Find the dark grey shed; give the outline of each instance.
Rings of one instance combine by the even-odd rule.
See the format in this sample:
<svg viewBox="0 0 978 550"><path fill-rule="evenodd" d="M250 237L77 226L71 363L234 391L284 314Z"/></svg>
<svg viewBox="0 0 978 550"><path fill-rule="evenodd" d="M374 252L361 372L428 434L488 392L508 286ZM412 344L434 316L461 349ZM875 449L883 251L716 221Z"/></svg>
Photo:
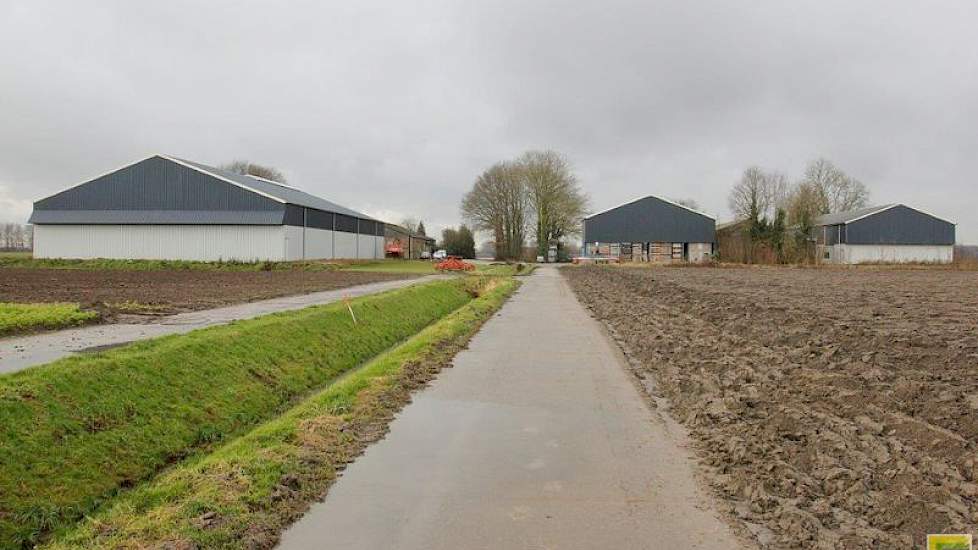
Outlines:
<svg viewBox="0 0 978 550"><path fill-rule="evenodd" d="M123 224L190 225L285 225L325 229L380 236L384 235L383 223L363 214L283 184L252 176L240 175L191 161L159 155L148 158L35 202L30 223L55 225L62 224L104 225Z"/></svg>
<svg viewBox="0 0 978 550"><path fill-rule="evenodd" d="M951 222L902 204L885 205L830 214L817 218L815 222L815 238L819 244L831 245L838 244L871 245L953 245L955 241L955 224Z"/></svg>
<svg viewBox="0 0 978 550"><path fill-rule="evenodd" d="M660 242L683 243L716 243L715 218L670 201L653 196L647 196L588 217L584 219L584 243L639 243Z"/></svg>

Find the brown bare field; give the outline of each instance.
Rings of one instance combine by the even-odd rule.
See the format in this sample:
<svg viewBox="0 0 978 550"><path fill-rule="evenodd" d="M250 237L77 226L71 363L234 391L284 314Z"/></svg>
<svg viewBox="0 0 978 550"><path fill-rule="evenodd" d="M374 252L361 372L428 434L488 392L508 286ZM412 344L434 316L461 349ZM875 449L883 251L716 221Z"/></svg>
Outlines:
<svg viewBox="0 0 978 550"><path fill-rule="evenodd" d="M0 302L34 303L41 302L75 302L86 308L100 310L108 321L118 314L166 314L217 307L230 304L334 289L375 282L416 277L410 274L344 271L312 271L292 270L270 271L213 271L167 270L155 271L0 268Z"/></svg>
<svg viewBox="0 0 978 550"><path fill-rule="evenodd" d="M724 269L628 269L590 266L563 269L580 299L606 324L624 348L647 391L690 431L709 481L732 518L754 536L761 548L819 549L923 548L926 533L978 533L978 272L948 270L841 270L782 268Z"/></svg>

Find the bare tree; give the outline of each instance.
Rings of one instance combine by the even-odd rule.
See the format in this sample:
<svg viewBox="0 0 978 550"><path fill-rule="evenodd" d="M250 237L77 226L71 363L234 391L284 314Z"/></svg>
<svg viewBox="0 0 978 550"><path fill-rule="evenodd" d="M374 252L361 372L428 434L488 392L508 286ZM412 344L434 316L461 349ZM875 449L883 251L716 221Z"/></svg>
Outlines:
<svg viewBox="0 0 978 550"><path fill-rule="evenodd" d="M286 183L287 181L283 173L276 168L264 165L257 164L242 160L236 160L220 166L221 169L230 172L243 175L253 175L265 179L281 183Z"/></svg>
<svg viewBox="0 0 978 550"><path fill-rule="evenodd" d="M415 231L421 221L417 217L411 216L406 216L400 221L400 226L411 231Z"/></svg>
<svg viewBox="0 0 978 550"><path fill-rule="evenodd" d="M786 208L788 193L788 178L781 172L767 172L755 165L745 170L741 178L732 189L728 198L729 206L738 219L745 219L758 221L763 220L772 221L777 218L777 210Z"/></svg>
<svg viewBox="0 0 978 550"><path fill-rule="evenodd" d="M817 210L822 214L850 210L864 207L868 204L869 192L865 185L857 179L851 177L828 160L823 157L809 163L805 171L804 178L802 183L810 185L818 194Z"/></svg>
<svg viewBox="0 0 978 550"><path fill-rule="evenodd" d="M753 166L746 169L739 180L730 191L728 202L730 209L738 219L758 220L768 208L767 201L768 194L765 190L766 176L761 167Z"/></svg>
<svg viewBox="0 0 978 550"><path fill-rule="evenodd" d="M534 235L538 256L547 257L549 246L554 245L559 246L562 239L568 236L580 234L582 220L588 208L588 197L583 193L567 159L555 151L532 151L526 153L519 159L518 164L525 180L531 214L535 227Z"/></svg>
<svg viewBox="0 0 978 550"><path fill-rule="evenodd" d="M500 162L485 170L477 179L472 188L463 198L461 209L463 217L470 221L476 229L493 232L495 246L496 259L520 259L526 236L526 213L528 200L521 168L514 163Z"/></svg>

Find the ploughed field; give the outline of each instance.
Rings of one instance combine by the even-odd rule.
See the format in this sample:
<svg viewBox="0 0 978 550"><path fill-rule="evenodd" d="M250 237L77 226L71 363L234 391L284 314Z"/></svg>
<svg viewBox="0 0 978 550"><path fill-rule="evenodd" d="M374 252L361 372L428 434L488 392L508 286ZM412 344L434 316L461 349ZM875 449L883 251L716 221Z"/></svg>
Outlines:
<svg viewBox="0 0 978 550"><path fill-rule="evenodd" d="M322 271L288 270L256 271L140 270L108 269L90 270L68 269L4 268L0 271L0 302L28 303L51 302L80 303L85 309L97 309L110 318L117 313L166 314L217 307L230 304L335 289L376 282L416 277L412 274L332 270Z"/></svg>
<svg viewBox="0 0 978 550"><path fill-rule="evenodd" d="M625 349L646 389L689 429L704 463L707 477L731 515L751 533L762 548L922 548L927 533L978 533L978 272L931 270L873 270L656 268L586 267L563 269L578 296L609 328Z"/></svg>

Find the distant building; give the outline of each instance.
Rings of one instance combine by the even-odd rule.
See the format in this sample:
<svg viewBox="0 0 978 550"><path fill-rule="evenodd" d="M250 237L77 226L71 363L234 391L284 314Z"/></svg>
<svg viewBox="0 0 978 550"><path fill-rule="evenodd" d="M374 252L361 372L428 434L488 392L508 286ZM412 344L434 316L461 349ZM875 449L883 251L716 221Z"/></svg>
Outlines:
<svg viewBox="0 0 978 550"><path fill-rule="evenodd" d="M387 257L410 259L421 259L426 251L429 254L434 252L436 243L434 238L423 235L399 225L385 224L385 253Z"/></svg>
<svg viewBox="0 0 978 550"><path fill-rule="evenodd" d="M948 263L953 262L956 224L901 204L886 205L825 215L816 219L812 237L816 244L817 255L821 262L843 264L924 262L929 263Z"/></svg>
<svg viewBox="0 0 978 550"><path fill-rule="evenodd" d="M715 228L716 223L713 217L668 200L651 195L588 217L584 219L584 255L594 257L613 257L623 261L682 262L702 262L712 257L716 240Z"/></svg>
<svg viewBox="0 0 978 550"><path fill-rule="evenodd" d="M157 154L36 202L30 222L34 225L34 256L40 258L90 258L252 261L262 260L285 261L307 259L372 259L384 257L385 223L287 185L252 176L236 174L193 162Z"/></svg>

